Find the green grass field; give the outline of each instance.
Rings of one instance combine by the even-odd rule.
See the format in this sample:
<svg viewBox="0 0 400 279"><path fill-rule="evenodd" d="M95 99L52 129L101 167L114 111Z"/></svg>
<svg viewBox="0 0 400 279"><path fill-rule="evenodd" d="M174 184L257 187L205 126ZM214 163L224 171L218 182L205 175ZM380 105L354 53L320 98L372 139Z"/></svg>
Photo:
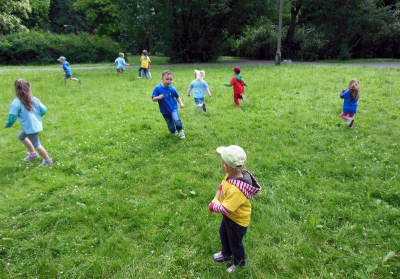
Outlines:
<svg viewBox="0 0 400 279"><path fill-rule="evenodd" d="M400 278L400 177L400 126L399 115L400 93L400 69L332 66L242 67L242 75L249 85L246 89L247 101L240 110L234 106L232 89L222 85L232 77L231 67L214 66L204 69L213 97L206 97L207 113L202 113L195 107L193 99L185 94L193 76L193 67L174 68L174 85L187 106L179 112L185 128L186 139L182 140L170 134L156 104L150 98L153 88L161 79L162 67L152 66L152 80L136 79L138 69L129 69L121 76L114 69L98 70L74 70L74 77L82 79L83 85L70 81L63 85L63 71L0 72L0 111L4 122L7 118L9 105L15 96L13 85L16 78L25 77L32 83L33 92L48 108L40 138L55 164L51 167L38 167L41 160L25 163L26 149L18 140L20 125L3 130L0 140L0 278L108 278L197 278ZM252 220L244 240L249 265L228 276L225 265L214 263L210 255L220 250L218 231L221 216L209 213L208 205L224 175L220 169L220 159L215 149L221 145L239 144L246 150L248 157L247 167L264 187L252 202L253 209ZM353 130L339 117L343 102L338 96L351 78L359 79L362 92Z"/></svg>

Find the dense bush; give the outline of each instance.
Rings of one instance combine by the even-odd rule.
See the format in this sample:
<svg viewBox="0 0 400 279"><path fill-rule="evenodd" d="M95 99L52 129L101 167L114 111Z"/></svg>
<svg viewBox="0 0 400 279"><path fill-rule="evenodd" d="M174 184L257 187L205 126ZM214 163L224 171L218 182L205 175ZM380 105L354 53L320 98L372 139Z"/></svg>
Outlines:
<svg viewBox="0 0 400 279"><path fill-rule="evenodd" d="M49 33L35 32L33 31L29 33L18 33L5 36L0 39L0 65L38 65L53 64L60 55L65 56L70 62L79 63L92 63L109 61L113 61L118 56L118 52L123 51L120 46L109 38L90 35L86 33L81 33L78 35L68 34L70 35L57 35Z"/></svg>
<svg viewBox="0 0 400 279"><path fill-rule="evenodd" d="M275 58L277 43L277 26L273 24L270 21L266 20L258 27L250 27L245 29L244 36L239 39L238 44L238 55L240 56L247 57L253 59L273 59ZM286 27L282 33L283 35L286 31Z"/></svg>

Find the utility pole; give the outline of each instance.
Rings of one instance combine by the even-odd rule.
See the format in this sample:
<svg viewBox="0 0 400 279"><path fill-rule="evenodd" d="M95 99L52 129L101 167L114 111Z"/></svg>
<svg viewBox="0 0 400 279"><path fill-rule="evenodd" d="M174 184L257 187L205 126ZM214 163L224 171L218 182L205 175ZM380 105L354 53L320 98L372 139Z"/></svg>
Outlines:
<svg viewBox="0 0 400 279"><path fill-rule="evenodd" d="M279 0L280 4L279 9L279 17L278 32L277 49L275 60L275 65L280 65L281 63L281 43L282 25L282 20L283 4L283 0Z"/></svg>

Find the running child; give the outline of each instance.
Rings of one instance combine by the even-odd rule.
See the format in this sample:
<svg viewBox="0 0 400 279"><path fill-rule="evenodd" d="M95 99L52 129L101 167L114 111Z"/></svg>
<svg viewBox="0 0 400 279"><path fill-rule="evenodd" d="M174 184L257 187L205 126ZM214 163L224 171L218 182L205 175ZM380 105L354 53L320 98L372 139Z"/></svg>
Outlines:
<svg viewBox="0 0 400 279"><path fill-rule="evenodd" d="M152 99L154 102L158 101L160 111L164 118L167 124L169 131L174 134L178 131L179 138L184 140L185 136L183 129L183 125L181 120L179 116L177 103L179 103L181 109L183 109L185 106L176 90L172 85L173 77L173 73L169 70L167 70L162 73L162 82L155 87L152 94Z"/></svg>
<svg viewBox="0 0 400 279"><path fill-rule="evenodd" d="M359 91L360 93L359 81L355 79L352 79L349 83L348 87L342 91L341 95L340 93L340 98L344 99L343 107L343 111L342 112L341 117L348 122L349 128L353 128L354 126L354 115L356 114L358 106L358 100L360 96Z"/></svg>
<svg viewBox="0 0 400 279"><path fill-rule="evenodd" d="M115 60L114 64L117 64L117 72L121 74L123 74L126 65L130 65L129 64L125 62L124 55L124 53L119 53L119 57Z"/></svg>
<svg viewBox="0 0 400 279"><path fill-rule="evenodd" d="M72 75L72 71L69 64L64 56L62 56L56 61L59 61L62 65L62 67L65 73L64 79L64 83L66 84L66 80L68 79L76 81L80 83L81 83L81 80L76 78L73 78Z"/></svg>
<svg viewBox="0 0 400 279"><path fill-rule="evenodd" d="M19 135L19 139L29 151L27 157L23 159L25 162L29 162L38 158L39 156L35 151L35 147L40 154L44 158L40 166L51 166L53 162L45 149L41 144L39 140L39 132L43 130L42 120L42 116L47 112L47 108L42 104L40 100L32 95L30 83L25 78L20 78L15 81L14 86L17 98L15 98L11 104L9 114L5 124L5 128L11 127L16 121L18 119L22 128L22 130Z"/></svg>
<svg viewBox="0 0 400 279"><path fill-rule="evenodd" d="M205 75L205 71L203 70L194 70L194 76L195 78L191 83L188 89L187 95L190 96L191 94L192 89L195 103L198 108L204 112L206 112L206 104L204 103L205 95L206 91L209 97L211 97L211 93L209 89L208 85L204 80Z"/></svg>
<svg viewBox="0 0 400 279"><path fill-rule="evenodd" d="M234 73L234 75L231 80L230 83L225 82L224 85L228 87L232 87L233 85L234 97L234 101L237 107L241 107L240 102L239 104L239 99L241 99L244 101L246 100L244 94L244 86L248 86L249 85L245 82L240 74L241 70L238 66L237 66L232 69Z"/></svg>

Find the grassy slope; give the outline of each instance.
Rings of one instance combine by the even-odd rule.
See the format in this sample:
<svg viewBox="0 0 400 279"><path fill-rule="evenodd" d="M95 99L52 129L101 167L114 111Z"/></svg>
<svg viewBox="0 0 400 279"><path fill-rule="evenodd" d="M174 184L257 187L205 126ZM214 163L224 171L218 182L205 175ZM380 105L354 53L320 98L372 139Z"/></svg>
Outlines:
<svg viewBox="0 0 400 279"><path fill-rule="evenodd" d="M0 278L227 278L224 264L213 264L210 255L219 249L218 227L221 217L208 213L208 206L223 175L215 148L222 145L239 144L248 152L248 169L254 173L263 187L262 193L253 200L253 214L245 245L250 266L229 277L239 278L398 278L400 271L398 263L399 243L400 204L398 167L400 162L398 109L400 86L398 79L400 70L336 66L293 66L289 67L243 67L243 76L250 85L247 89L247 101L240 110L233 106L232 89L221 85L232 77L229 67L206 68L206 79L214 96L206 99L208 110L204 115L197 111L192 98L186 97L186 90L193 76L193 68L175 68L175 85L187 107L180 111L187 137L184 141L169 135L157 105L150 100L152 89L159 81L163 68L152 67L153 80L136 80L136 69L127 70L124 75L117 75L114 70L73 71L74 75L84 81L82 86L71 81L63 85L61 72L1 73L0 78L0 107L5 120L9 104L14 96L12 85L14 80L22 75L32 82L34 94L50 108L44 119L45 130L41 134L41 140L56 164L50 168L37 168L39 162L25 163L21 161L25 154L24 148L17 140L19 125L3 131L0 141L1 154L0 201ZM339 117L342 103L338 95L352 77L360 79L362 92L354 129L348 129Z"/></svg>

